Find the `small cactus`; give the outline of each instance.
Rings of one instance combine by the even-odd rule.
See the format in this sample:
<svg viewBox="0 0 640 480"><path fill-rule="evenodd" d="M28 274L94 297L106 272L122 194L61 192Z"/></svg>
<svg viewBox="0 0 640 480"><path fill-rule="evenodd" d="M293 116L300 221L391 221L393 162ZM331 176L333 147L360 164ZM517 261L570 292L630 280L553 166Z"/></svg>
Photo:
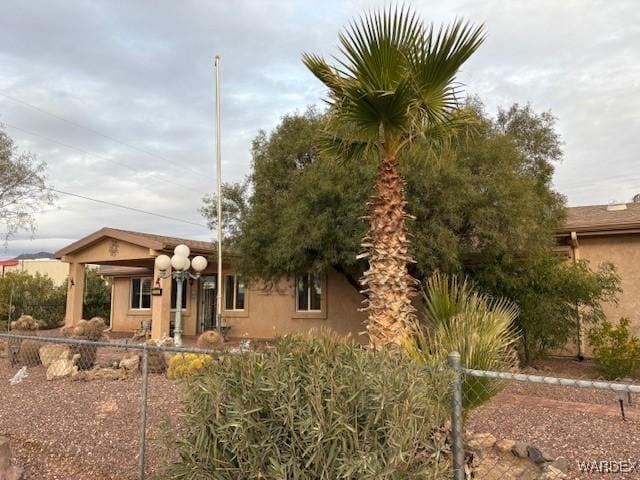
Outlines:
<svg viewBox="0 0 640 480"><path fill-rule="evenodd" d="M92 341L97 341L102 338L107 327L104 319L100 317L94 317L88 321L83 319L73 326L66 326L61 329L61 333L64 337ZM83 370L91 369L95 364L97 353L97 346L83 345L81 346L72 346L71 351L72 354L79 354L80 356L76 363L77 367Z"/></svg>
<svg viewBox="0 0 640 480"><path fill-rule="evenodd" d="M220 347L224 343L224 339L218 332L211 330L203 332L198 338L197 341L197 347L201 349L205 349L209 350L214 349Z"/></svg>
<svg viewBox="0 0 640 480"><path fill-rule="evenodd" d="M15 330L34 331L39 329L40 323L31 316L29 315L22 315L16 320L11 322L11 329Z"/></svg>

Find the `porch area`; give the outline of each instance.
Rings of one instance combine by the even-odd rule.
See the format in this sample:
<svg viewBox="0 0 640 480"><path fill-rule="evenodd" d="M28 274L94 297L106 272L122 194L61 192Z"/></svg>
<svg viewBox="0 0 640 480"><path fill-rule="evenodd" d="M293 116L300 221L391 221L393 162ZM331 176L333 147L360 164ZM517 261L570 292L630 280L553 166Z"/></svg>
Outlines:
<svg viewBox="0 0 640 480"><path fill-rule="evenodd" d="M68 291L65 318L65 325L74 325L83 318L83 306L85 283L85 269L87 264L100 265L99 272L111 286L111 315L109 320L113 336L129 336L140 329L149 328L152 338L156 339L171 335L177 305L175 282L167 272L162 277L155 265L156 257L163 254L171 255L176 245L186 244L194 255L202 255L208 260L208 266L199 278L185 281L182 296L182 322L184 335L187 342L194 342L197 335L205 330L216 328L216 317L217 278L214 271L217 263L216 244L212 243L109 228L104 228L56 252L55 257L69 264Z"/></svg>

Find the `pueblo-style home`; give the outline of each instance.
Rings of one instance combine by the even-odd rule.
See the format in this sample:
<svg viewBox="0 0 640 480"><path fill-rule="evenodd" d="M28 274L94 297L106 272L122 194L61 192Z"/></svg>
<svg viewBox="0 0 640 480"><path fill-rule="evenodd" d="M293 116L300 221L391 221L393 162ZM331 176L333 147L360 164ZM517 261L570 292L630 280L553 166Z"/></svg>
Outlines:
<svg viewBox="0 0 640 480"><path fill-rule="evenodd" d="M185 282L182 303L183 330L186 336L196 335L205 330L216 328L216 244L109 228L104 228L56 252L56 257L69 263L68 295L65 323L70 326L82 318L85 265L100 265L100 271L112 286L111 327L114 332L133 332L150 321L152 337L159 338L171 333L176 304L175 281L161 278L154 264L155 258L163 253L171 255L176 245L183 243L191 249L192 255L204 255L210 263L200 278ZM323 276L310 274L292 278L284 278L267 288L259 284L248 284L234 269L234 256L229 253L223 253L223 297L222 324L229 327L229 336L268 339L291 333L326 327L339 333L356 335L364 330L365 313L358 311L363 297L343 274L333 271ZM633 332L640 336L640 202L627 204L587 206L568 208L566 225L556 233L557 244L570 261L587 260L593 268L604 262L611 262L616 266L623 291L617 304L605 305L606 315L614 322L623 317L630 318ZM582 331L579 350L571 347L573 353L590 353L585 341L586 332Z"/></svg>
<svg viewBox="0 0 640 480"><path fill-rule="evenodd" d="M73 325L83 317L84 271L86 265L100 265L100 271L112 287L111 312L110 324L113 332L133 332L150 323L152 338L159 338L171 334L177 301L175 280L162 278L154 263L157 256L164 254L171 255L178 244L186 244L194 255L204 255L210 263L199 278L185 281L182 298L182 327L185 336L194 336L204 331L216 328L217 244L110 228L104 228L56 252L56 257L69 264L68 290L65 325ZM293 278L284 278L267 288L258 284L248 284L234 269L233 255L223 253L223 295L222 324L229 327L229 337L243 337L269 339L290 333L328 328L340 334L356 334L364 330L365 314L358 311L363 297L342 274L331 272L325 275L308 274Z"/></svg>

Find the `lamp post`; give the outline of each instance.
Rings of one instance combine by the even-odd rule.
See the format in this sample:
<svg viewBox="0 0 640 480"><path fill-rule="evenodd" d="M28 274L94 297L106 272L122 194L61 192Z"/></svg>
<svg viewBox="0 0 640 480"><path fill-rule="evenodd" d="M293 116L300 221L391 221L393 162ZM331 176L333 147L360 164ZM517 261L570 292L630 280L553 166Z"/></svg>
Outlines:
<svg viewBox="0 0 640 480"><path fill-rule="evenodd" d="M189 260L190 250L188 246L181 244L175 247L173 256L161 255L156 257L155 264L158 269L161 278L167 278L170 276L176 280L176 308L174 332L174 343L176 347L182 347L182 298L183 284L184 280L191 278L196 279L200 277L201 273L207 266L207 260L202 256L196 256L191 261ZM169 267L173 269L171 273L168 273ZM195 273L189 271L192 267Z"/></svg>

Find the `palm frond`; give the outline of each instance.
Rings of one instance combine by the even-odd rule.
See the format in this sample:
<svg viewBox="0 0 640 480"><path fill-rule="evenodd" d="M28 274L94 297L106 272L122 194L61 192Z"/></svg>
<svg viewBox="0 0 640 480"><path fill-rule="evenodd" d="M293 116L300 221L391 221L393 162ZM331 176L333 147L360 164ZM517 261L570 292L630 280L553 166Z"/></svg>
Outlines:
<svg viewBox="0 0 640 480"><path fill-rule="evenodd" d="M365 15L350 24L339 36L339 55L334 58L335 64L330 66L322 57L310 54L303 55L303 63L330 89L327 103L331 105L334 117L333 128L341 122L347 124L346 128L341 127L339 146L343 152L361 151L362 141L377 145L373 150L383 150L394 156L416 137L442 138L457 117L451 113L458 108L458 85L455 81L456 72L481 44L484 37L482 27L474 27L459 21L438 30L426 26L413 10L401 6ZM356 148L349 146L349 137L343 132L357 132L353 139Z"/></svg>

